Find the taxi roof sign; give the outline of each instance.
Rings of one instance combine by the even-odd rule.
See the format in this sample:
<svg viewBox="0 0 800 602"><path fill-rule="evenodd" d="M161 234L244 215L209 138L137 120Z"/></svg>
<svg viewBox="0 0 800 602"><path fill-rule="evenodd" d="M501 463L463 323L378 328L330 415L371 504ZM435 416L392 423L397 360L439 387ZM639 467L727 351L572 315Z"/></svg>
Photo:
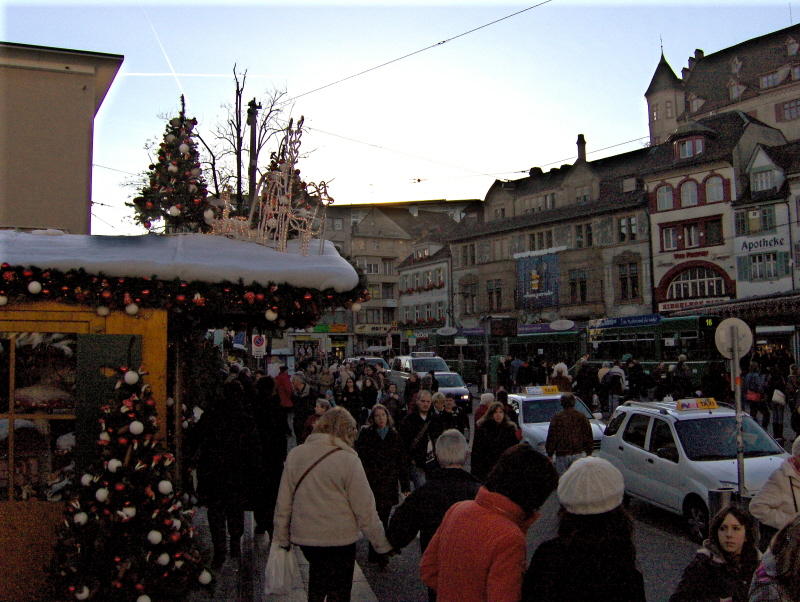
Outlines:
<svg viewBox="0 0 800 602"><path fill-rule="evenodd" d="M680 411L685 410L705 410L716 409L719 407L714 397L709 398L692 398L680 399L676 401L676 409Z"/></svg>
<svg viewBox="0 0 800 602"><path fill-rule="evenodd" d="M558 386L554 385L547 385L543 386L529 386L525 387L525 394L530 395L547 395L556 394L560 392Z"/></svg>

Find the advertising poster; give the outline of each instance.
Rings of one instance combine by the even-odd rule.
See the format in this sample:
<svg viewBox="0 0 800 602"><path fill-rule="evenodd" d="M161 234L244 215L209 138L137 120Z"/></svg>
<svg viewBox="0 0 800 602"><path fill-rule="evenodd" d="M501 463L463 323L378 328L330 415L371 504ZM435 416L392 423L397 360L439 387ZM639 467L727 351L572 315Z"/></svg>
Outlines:
<svg viewBox="0 0 800 602"><path fill-rule="evenodd" d="M558 305L559 293L559 268L558 255L554 253L532 256L517 258L517 307L523 309L536 309Z"/></svg>

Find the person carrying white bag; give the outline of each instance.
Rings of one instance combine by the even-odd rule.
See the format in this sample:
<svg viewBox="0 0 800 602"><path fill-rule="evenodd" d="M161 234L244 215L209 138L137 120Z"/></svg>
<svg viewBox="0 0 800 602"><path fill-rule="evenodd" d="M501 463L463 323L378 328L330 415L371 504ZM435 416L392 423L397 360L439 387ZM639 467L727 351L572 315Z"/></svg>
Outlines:
<svg viewBox="0 0 800 602"><path fill-rule="evenodd" d="M337 406L329 410L319 418L312 433L304 443L289 452L282 476L274 518L275 529L266 571L266 593L285 593L297 583L292 574L294 568L285 566L294 562L291 545L299 545L309 563L308 601L332 601L349 600L355 561L355 545L363 532L378 553L384 555L392 551L377 512L374 498L361 462L352 446L357 433L356 421L345 408ZM277 575L287 575L287 580L276 579ZM275 591L280 584L286 589Z"/></svg>

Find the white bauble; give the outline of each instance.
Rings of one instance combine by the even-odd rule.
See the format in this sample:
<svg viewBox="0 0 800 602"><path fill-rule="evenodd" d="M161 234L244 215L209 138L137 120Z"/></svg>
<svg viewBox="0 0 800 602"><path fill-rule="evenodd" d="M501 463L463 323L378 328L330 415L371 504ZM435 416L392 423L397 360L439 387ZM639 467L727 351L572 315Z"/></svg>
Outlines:
<svg viewBox="0 0 800 602"><path fill-rule="evenodd" d="M210 224L214 219L215 215L213 209L209 208L204 211L203 216L205 221Z"/></svg>
<svg viewBox="0 0 800 602"><path fill-rule="evenodd" d="M129 432L134 435L139 435L143 433L144 429L144 424L139 421L134 420L129 426Z"/></svg>
<svg viewBox="0 0 800 602"><path fill-rule="evenodd" d="M177 173L179 169L177 165L171 164L167 167L168 172L173 173Z"/></svg>
<svg viewBox="0 0 800 602"><path fill-rule="evenodd" d="M75 592L75 598L78 600L84 600L88 599L90 595L90 591L87 586L83 586L81 589Z"/></svg>
<svg viewBox="0 0 800 602"><path fill-rule="evenodd" d="M156 562L160 565L165 566L169 564L170 558L169 554L165 552L164 552L157 557Z"/></svg>
<svg viewBox="0 0 800 602"><path fill-rule="evenodd" d="M173 491L173 486L171 482L167 480L161 480L158 484L158 491L163 495L170 495Z"/></svg>
<svg viewBox="0 0 800 602"><path fill-rule="evenodd" d="M352 303L351 308L353 312L357 312L361 310L361 304L357 302L353 302L355 303Z"/></svg>
<svg viewBox="0 0 800 602"><path fill-rule="evenodd" d="M166 403L168 407L170 407L174 405L174 400L171 396L166 399Z"/></svg>
<svg viewBox="0 0 800 602"><path fill-rule="evenodd" d="M95 498L100 502L104 502L108 500L109 492L108 488L100 487L95 493Z"/></svg>
<svg viewBox="0 0 800 602"><path fill-rule="evenodd" d="M93 481L93 475L92 475L88 473L84 473L81 478L80 481L83 486L90 486Z"/></svg>
<svg viewBox="0 0 800 602"><path fill-rule="evenodd" d="M138 314L139 310L139 306L135 303L130 303L125 306L125 312L129 315L134 315Z"/></svg>
<svg viewBox="0 0 800 602"><path fill-rule="evenodd" d="M102 306L102 305L97 307L96 312L98 316L104 317L109 315L110 311L110 309L106 306Z"/></svg>
<svg viewBox="0 0 800 602"><path fill-rule="evenodd" d="M177 117L170 119L170 123L173 127L177 127L181 125L181 119Z"/></svg>
<svg viewBox="0 0 800 602"><path fill-rule="evenodd" d="M198 189L198 187L194 184L193 183L188 185L188 191L191 193L193 193L197 191Z"/></svg>
<svg viewBox="0 0 800 602"><path fill-rule="evenodd" d="M189 426L189 422L188 420L184 420L182 423L182 427L184 430L188 428Z"/></svg>
<svg viewBox="0 0 800 602"><path fill-rule="evenodd" d="M136 514L136 507L134 506L125 506L122 510L123 514L128 518L133 518Z"/></svg>
<svg viewBox="0 0 800 602"><path fill-rule="evenodd" d="M182 524L180 520L178 519L173 519L172 522L172 528L175 530L179 530Z"/></svg>
<svg viewBox="0 0 800 602"><path fill-rule="evenodd" d="M36 281L32 281L28 284L27 289L30 293L35 295L41 293L42 289L42 286L40 282Z"/></svg>
<svg viewBox="0 0 800 602"><path fill-rule="evenodd" d="M179 208L173 205L168 210L168 214L171 216L175 217L179 216L181 212Z"/></svg>
<svg viewBox="0 0 800 602"><path fill-rule="evenodd" d="M110 438L110 434L104 431L100 433L99 438L102 441L110 441L111 437Z"/></svg>
<svg viewBox="0 0 800 602"><path fill-rule="evenodd" d="M73 520L75 524L79 525L83 525L87 523L88 519L88 515L84 512L78 512L73 516Z"/></svg>
<svg viewBox="0 0 800 602"><path fill-rule="evenodd" d="M205 585L210 583L212 579L212 575L211 574L208 570L204 569L200 574L198 577L198 581L202 584Z"/></svg>
<svg viewBox="0 0 800 602"><path fill-rule="evenodd" d="M199 177L201 175L201 171L200 168L193 168L191 171L191 175L195 177Z"/></svg>
<svg viewBox="0 0 800 602"><path fill-rule="evenodd" d="M156 530L152 530L147 534L147 538L150 543L154 545L161 543L163 537L161 532Z"/></svg>
<svg viewBox="0 0 800 602"><path fill-rule="evenodd" d="M138 382L140 377L138 372L134 370L129 370L125 372L124 377L123 377L126 384L130 385L134 385Z"/></svg>
<svg viewBox="0 0 800 602"><path fill-rule="evenodd" d="M4 295L0 295L0 306L3 306L7 304L8 302L8 297Z"/></svg>
<svg viewBox="0 0 800 602"><path fill-rule="evenodd" d="M185 143L182 143L178 148L179 151L184 154L189 153L190 149L189 145Z"/></svg>
<svg viewBox="0 0 800 602"><path fill-rule="evenodd" d="M180 569L184 564L184 561L182 560L176 560L174 564L174 565L176 569Z"/></svg>
<svg viewBox="0 0 800 602"><path fill-rule="evenodd" d="M274 310L271 309L267 309L265 313L265 318L270 321L273 321L277 319L278 315Z"/></svg>
<svg viewBox="0 0 800 602"><path fill-rule="evenodd" d="M166 141L171 143L175 141L178 138L173 134L168 134L165 138ZM175 124L176 126L179 124Z"/></svg>
<svg viewBox="0 0 800 602"><path fill-rule="evenodd" d="M122 466L122 462L119 459L113 458L108 461L108 465L107 466L109 471L113 473L114 473Z"/></svg>

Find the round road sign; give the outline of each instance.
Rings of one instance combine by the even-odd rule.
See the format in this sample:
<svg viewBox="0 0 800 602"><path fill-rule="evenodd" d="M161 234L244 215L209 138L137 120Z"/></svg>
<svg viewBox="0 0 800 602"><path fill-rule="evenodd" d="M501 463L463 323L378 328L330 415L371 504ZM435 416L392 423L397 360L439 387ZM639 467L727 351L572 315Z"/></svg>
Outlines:
<svg viewBox="0 0 800 602"><path fill-rule="evenodd" d="M715 332L715 339L716 347L723 356L729 359L734 358L734 349L733 345L735 344L738 357L741 357L748 353L752 346L753 342L753 334L751 329L743 320L736 318L727 318L718 325Z"/></svg>

